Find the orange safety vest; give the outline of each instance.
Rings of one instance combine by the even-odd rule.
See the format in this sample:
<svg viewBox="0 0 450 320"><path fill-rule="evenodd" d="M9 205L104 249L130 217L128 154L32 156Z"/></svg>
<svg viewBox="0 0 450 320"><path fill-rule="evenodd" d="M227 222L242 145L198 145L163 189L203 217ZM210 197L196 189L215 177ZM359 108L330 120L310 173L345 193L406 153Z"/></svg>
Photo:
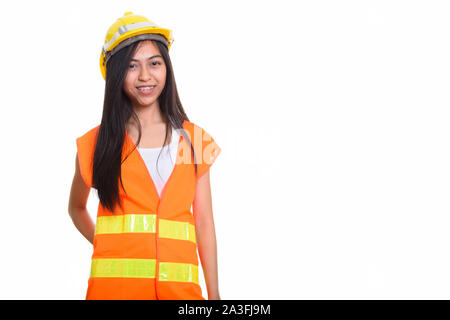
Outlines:
<svg viewBox="0 0 450 320"><path fill-rule="evenodd" d="M126 131L121 161L131 152L127 159L121 164L122 181L127 194L123 190L119 182L120 196L123 202L123 211L118 207L112 212L104 208L99 201L98 207L91 267L86 299L137 299L204 300L199 282L195 222L191 208L194 198L197 182L194 169L194 160L189 143L181 133L178 145L177 161L160 197L146 165L131 138ZM208 170L221 150L212 137L204 129L184 119L183 126L194 148L197 160L198 178ZM92 164L99 125L76 139L80 172L87 186L92 187Z"/></svg>

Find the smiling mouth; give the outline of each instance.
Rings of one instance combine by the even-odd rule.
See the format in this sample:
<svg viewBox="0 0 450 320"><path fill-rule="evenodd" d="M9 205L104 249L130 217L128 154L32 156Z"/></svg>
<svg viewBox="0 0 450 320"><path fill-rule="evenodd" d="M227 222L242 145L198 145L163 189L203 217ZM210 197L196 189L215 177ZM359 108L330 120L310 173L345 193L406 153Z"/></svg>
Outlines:
<svg viewBox="0 0 450 320"><path fill-rule="evenodd" d="M145 93L151 92L156 86L151 86L147 87L137 87L138 90Z"/></svg>

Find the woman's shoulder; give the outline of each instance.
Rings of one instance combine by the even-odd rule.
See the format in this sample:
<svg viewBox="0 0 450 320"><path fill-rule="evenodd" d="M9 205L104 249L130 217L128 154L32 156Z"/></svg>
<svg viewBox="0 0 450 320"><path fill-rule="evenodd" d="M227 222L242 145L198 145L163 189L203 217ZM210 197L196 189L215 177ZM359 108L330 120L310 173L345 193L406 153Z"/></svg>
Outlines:
<svg viewBox="0 0 450 320"><path fill-rule="evenodd" d="M94 140L97 136L100 125L98 125L90 129L86 132L81 135L82 136L77 137L77 140L84 141L90 141Z"/></svg>
<svg viewBox="0 0 450 320"><path fill-rule="evenodd" d="M190 135L199 134L205 135L203 134L207 134L209 133L205 130L203 125L200 125L191 121L187 120L185 120L185 128L189 130Z"/></svg>
<svg viewBox="0 0 450 320"><path fill-rule="evenodd" d="M194 144L201 144L201 145L203 149L207 147L211 149L214 147L218 149L219 149L219 147L214 139L209 132L209 129L205 131L205 127L196 123L189 121L186 120L184 126L187 130L189 134L189 137Z"/></svg>
<svg viewBox="0 0 450 320"><path fill-rule="evenodd" d="M221 148L209 133L209 132L204 129L204 126L193 122L187 121L184 126L189 132L191 136L191 142L195 151L200 151L200 156L196 158L196 162L198 167L197 178L201 177L211 166L214 162L217 157L221 152Z"/></svg>

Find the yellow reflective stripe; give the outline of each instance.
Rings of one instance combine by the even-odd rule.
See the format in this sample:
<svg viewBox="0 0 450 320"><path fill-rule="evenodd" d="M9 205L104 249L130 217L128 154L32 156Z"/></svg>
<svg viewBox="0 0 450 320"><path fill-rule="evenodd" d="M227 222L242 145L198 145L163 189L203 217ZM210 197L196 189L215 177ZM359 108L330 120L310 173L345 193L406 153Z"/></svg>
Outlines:
<svg viewBox="0 0 450 320"><path fill-rule="evenodd" d="M93 258L91 266L91 277L112 277L135 278L155 278L156 270L156 259L142 259L98 258ZM159 281L170 281L199 283L198 266L191 264L167 262L159 262Z"/></svg>
<svg viewBox="0 0 450 320"><path fill-rule="evenodd" d="M156 263L156 259L111 259L104 258L100 259L92 259L91 270L90 277L116 277L139 278L155 278Z"/></svg>
<svg viewBox="0 0 450 320"><path fill-rule="evenodd" d="M160 262L159 265L159 281L169 281L188 282L199 283L198 270L198 266L191 264L178 263L166 262Z"/></svg>
<svg viewBox="0 0 450 320"><path fill-rule="evenodd" d="M144 232L154 233L156 230L156 214L126 214L128 215L106 216L101 216L97 218L96 234L115 233L146 233Z"/></svg>
<svg viewBox="0 0 450 320"><path fill-rule="evenodd" d="M195 243L196 241L195 226L187 222L183 222L160 219L159 222L159 236L162 238L168 238L180 240L187 240Z"/></svg>
<svg viewBox="0 0 450 320"><path fill-rule="evenodd" d="M98 217L95 232L95 234L133 233L156 233L156 214L127 214L125 215L103 216ZM196 243L196 239L195 226L187 222L173 221L172 220L160 219L159 222L159 237L180 240L187 240Z"/></svg>

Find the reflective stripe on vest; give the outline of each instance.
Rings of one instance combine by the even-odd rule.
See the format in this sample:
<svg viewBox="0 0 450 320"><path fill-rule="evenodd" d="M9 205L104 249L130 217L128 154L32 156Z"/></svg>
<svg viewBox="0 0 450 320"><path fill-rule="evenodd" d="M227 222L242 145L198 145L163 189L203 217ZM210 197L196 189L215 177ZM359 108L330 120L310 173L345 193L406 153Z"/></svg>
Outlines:
<svg viewBox="0 0 450 320"><path fill-rule="evenodd" d="M125 214L127 215L104 216L97 217L97 224L95 234L126 233L156 233L156 214ZM186 240L195 243L196 239L195 226L187 222L182 222L163 219L159 219L159 238L167 238L179 240Z"/></svg>
<svg viewBox="0 0 450 320"><path fill-rule="evenodd" d="M128 25L124 25L120 26L117 32L112 36L111 40L106 43L103 47L103 51L106 52L119 36L129 31L145 27L149 27L153 26L154 27L158 27L156 24L148 22L139 22L137 23L130 24Z"/></svg>
<svg viewBox="0 0 450 320"><path fill-rule="evenodd" d="M154 259L122 259L101 258L97 259L92 259L91 272L91 277L112 277L135 278L155 278L156 260ZM199 283L198 274L198 266L191 264L167 262L159 262L159 281L170 281Z"/></svg>

